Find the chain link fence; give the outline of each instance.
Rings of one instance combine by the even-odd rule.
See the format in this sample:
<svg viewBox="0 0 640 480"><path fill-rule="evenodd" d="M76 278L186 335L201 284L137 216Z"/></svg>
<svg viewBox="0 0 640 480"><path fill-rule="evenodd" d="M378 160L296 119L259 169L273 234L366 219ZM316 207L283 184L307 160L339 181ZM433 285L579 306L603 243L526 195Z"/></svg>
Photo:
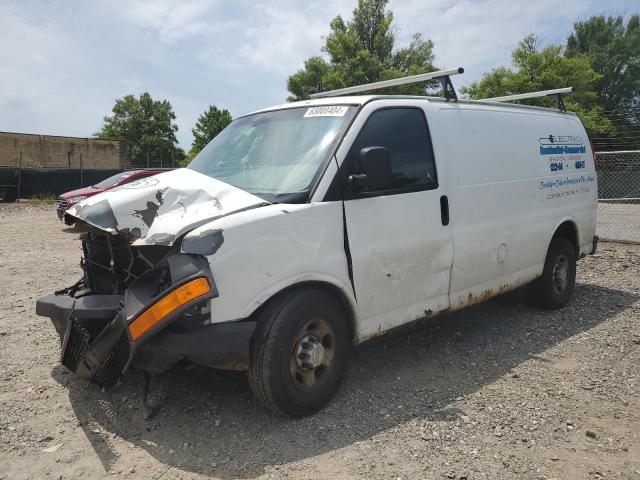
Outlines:
<svg viewBox="0 0 640 480"><path fill-rule="evenodd" d="M67 150L68 145L64 144L61 148L56 145L39 148L29 144L27 150L2 148L4 139L0 137L0 202L14 202L21 198L45 198L54 197L69 191L93 185L125 170L134 170L155 169L167 170L180 166L184 154L170 150L154 154L145 154L136 158L129 155L126 149L120 149L114 152L107 151L103 148L86 149L79 151ZM82 139L72 139L77 141Z"/></svg>
<svg viewBox="0 0 640 480"><path fill-rule="evenodd" d="M124 170L143 169L169 169L179 167L184 161L185 154L180 148L165 144L143 151L128 148L125 143L115 139L104 139L32 134L0 131L0 202L11 202L21 198L56 196L67 191L92 185Z"/></svg>
<svg viewBox="0 0 640 480"><path fill-rule="evenodd" d="M130 150L125 147L121 159L121 165L123 169L127 170L151 168L178 168L186 164L184 152L179 150L169 149L165 151L148 152L144 152L134 155Z"/></svg>
<svg viewBox="0 0 640 480"><path fill-rule="evenodd" d="M125 170L162 169L162 170L176 168L184 162L184 152L179 149L167 148L160 150L133 153L119 141L90 138L62 137L51 135L37 135L7 132L0 132L0 202L14 202L20 198L45 198L54 197L66 192L93 185Z"/></svg>
<svg viewBox="0 0 640 480"><path fill-rule="evenodd" d="M597 233L602 240L633 242L640 242L640 150L627 150L624 151L596 152L596 158L599 163L598 182L598 218Z"/></svg>

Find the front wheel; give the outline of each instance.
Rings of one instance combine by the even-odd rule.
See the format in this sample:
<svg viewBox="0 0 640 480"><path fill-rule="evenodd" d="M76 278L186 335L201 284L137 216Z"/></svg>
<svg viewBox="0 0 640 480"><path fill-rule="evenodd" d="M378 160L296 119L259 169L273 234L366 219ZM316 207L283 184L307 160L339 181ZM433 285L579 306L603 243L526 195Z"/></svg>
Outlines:
<svg viewBox="0 0 640 480"><path fill-rule="evenodd" d="M251 344L251 364L249 372L249 380L252 392L262 405L281 415L299 417L309 415L323 408L335 395L345 375L350 344L348 318L342 305L329 292L314 288L294 290L273 301L259 316L257 329Z"/></svg>
<svg viewBox="0 0 640 480"><path fill-rule="evenodd" d="M572 293L575 284L576 270L576 252L571 242L564 238L557 238L552 241L548 251L542 276L537 279L527 286L527 292L530 298L533 303L544 308L552 310L562 308L568 301Z"/></svg>

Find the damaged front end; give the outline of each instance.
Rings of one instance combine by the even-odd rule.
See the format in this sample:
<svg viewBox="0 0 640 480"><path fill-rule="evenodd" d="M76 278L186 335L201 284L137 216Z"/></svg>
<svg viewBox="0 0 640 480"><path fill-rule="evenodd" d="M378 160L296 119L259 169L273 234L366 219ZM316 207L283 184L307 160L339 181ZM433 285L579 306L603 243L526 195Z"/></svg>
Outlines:
<svg viewBox="0 0 640 480"><path fill-rule="evenodd" d="M51 319L60 336L62 348L61 362L78 376L102 386L113 386L130 365L146 371L160 371L183 358L205 366L232 370L247 370L249 361L249 345L256 323L248 321L211 323L209 301L219 295L205 254L213 254L223 243L222 233L212 238L210 248L185 249L182 240L186 233L203 224L227 215L269 204L259 197L194 171L179 169L139 181L93 196L70 208L67 214L82 231L83 258L81 262L83 277L72 287L38 299L35 313Z"/></svg>
<svg viewBox="0 0 640 480"><path fill-rule="evenodd" d="M79 377L106 387L114 385L136 357L143 353L145 342L180 317L182 328L203 323L203 319L207 317L207 301L218 294L207 260L201 256L182 253L176 248L156 246L132 247L123 237L90 232L83 236L83 278L70 288L38 299L36 313L50 318L60 336L62 349L60 362ZM144 354L140 358L145 369L156 369L171 361L171 357L154 365Z"/></svg>

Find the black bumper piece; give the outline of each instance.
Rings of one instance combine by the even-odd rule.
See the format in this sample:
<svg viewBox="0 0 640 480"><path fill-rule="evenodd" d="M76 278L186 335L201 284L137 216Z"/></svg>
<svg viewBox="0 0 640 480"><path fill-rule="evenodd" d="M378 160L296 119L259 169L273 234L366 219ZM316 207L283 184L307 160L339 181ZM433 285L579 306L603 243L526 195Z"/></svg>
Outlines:
<svg viewBox="0 0 640 480"><path fill-rule="evenodd" d="M193 307L218 295L207 261L203 256L175 253L170 253L157 266L132 281L123 295L88 295L77 298L67 295L50 295L40 298L36 305L36 313L51 319L61 338L61 362L79 377L105 387L114 385L136 357L137 351L151 340L158 342L157 336L163 336L181 325L180 319ZM129 326L144 312L160 299L189 282L204 277L210 286L209 293L193 298L168 314L134 341L129 332ZM196 340L186 341L193 351L183 348L175 339L164 348L183 356L211 363L212 358L206 348L215 348L215 342L203 343ZM153 350L151 344L143 352ZM201 331L193 334L200 337ZM244 347L246 342L239 342ZM245 363L242 359L237 364Z"/></svg>
<svg viewBox="0 0 640 480"><path fill-rule="evenodd" d="M60 337L61 343L61 363L79 377L106 387L115 385L128 364L132 351L121 307L123 297L116 295L98 295L75 298L65 295L49 295L38 299L36 306L36 314L50 318Z"/></svg>
<svg viewBox="0 0 640 480"><path fill-rule="evenodd" d="M118 295L97 295L82 297L77 299L66 295L58 295L52 294L39 298L36 303L36 314L40 316L49 317L63 340L67 326L67 320L70 316L72 311L77 319L82 320L86 327L93 331L94 335L104 328L106 322L114 318L122 303L122 296Z"/></svg>
<svg viewBox="0 0 640 480"><path fill-rule="evenodd" d="M178 324L173 328L166 329L144 343L138 348L131 364L138 369L150 371L160 371L183 359L202 366L226 370L247 371L249 367L249 356L251 339L256 327L255 321L241 321L218 323L185 328L180 328Z"/></svg>
<svg viewBox="0 0 640 480"><path fill-rule="evenodd" d="M115 295L95 295L75 299L66 295L48 295L37 300L36 314L50 318L60 336L62 345L61 362L78 376L89 379L103 386L115 385L122 370L128 363L131 350L122 319L106 330L105 324L110 324L120 309L123 297ZM184 326L177 322L137 346L130 363L138 369L150 371L162 371L178 361L185 359L202 366L227 370L246 371L249 367L250 342L256 327L255 321L239 321L196 326ZM93 354L88 359L89 347L100 333L102 346L101 350L108 349L105 355L108 361L96 368L84 368L80 360L98 363L101 356ZM98 378L86 378L94 369Z"/></svg>

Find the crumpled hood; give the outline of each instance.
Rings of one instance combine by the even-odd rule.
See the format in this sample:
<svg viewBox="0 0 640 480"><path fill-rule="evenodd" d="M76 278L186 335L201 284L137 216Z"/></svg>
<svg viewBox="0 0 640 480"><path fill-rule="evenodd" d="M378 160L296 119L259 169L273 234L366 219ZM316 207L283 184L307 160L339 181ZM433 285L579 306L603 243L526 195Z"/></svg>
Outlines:
<svg viewBox="0 0 640 480"><path fill-rule="evenodd" d="M135 246L148 245L171 245L183 234L207 222L233 213L268 204L265 200L228 184L189 169L179 169L141 179L90 197L68 209L67 214L110 233L125 235Z"/></svg>

